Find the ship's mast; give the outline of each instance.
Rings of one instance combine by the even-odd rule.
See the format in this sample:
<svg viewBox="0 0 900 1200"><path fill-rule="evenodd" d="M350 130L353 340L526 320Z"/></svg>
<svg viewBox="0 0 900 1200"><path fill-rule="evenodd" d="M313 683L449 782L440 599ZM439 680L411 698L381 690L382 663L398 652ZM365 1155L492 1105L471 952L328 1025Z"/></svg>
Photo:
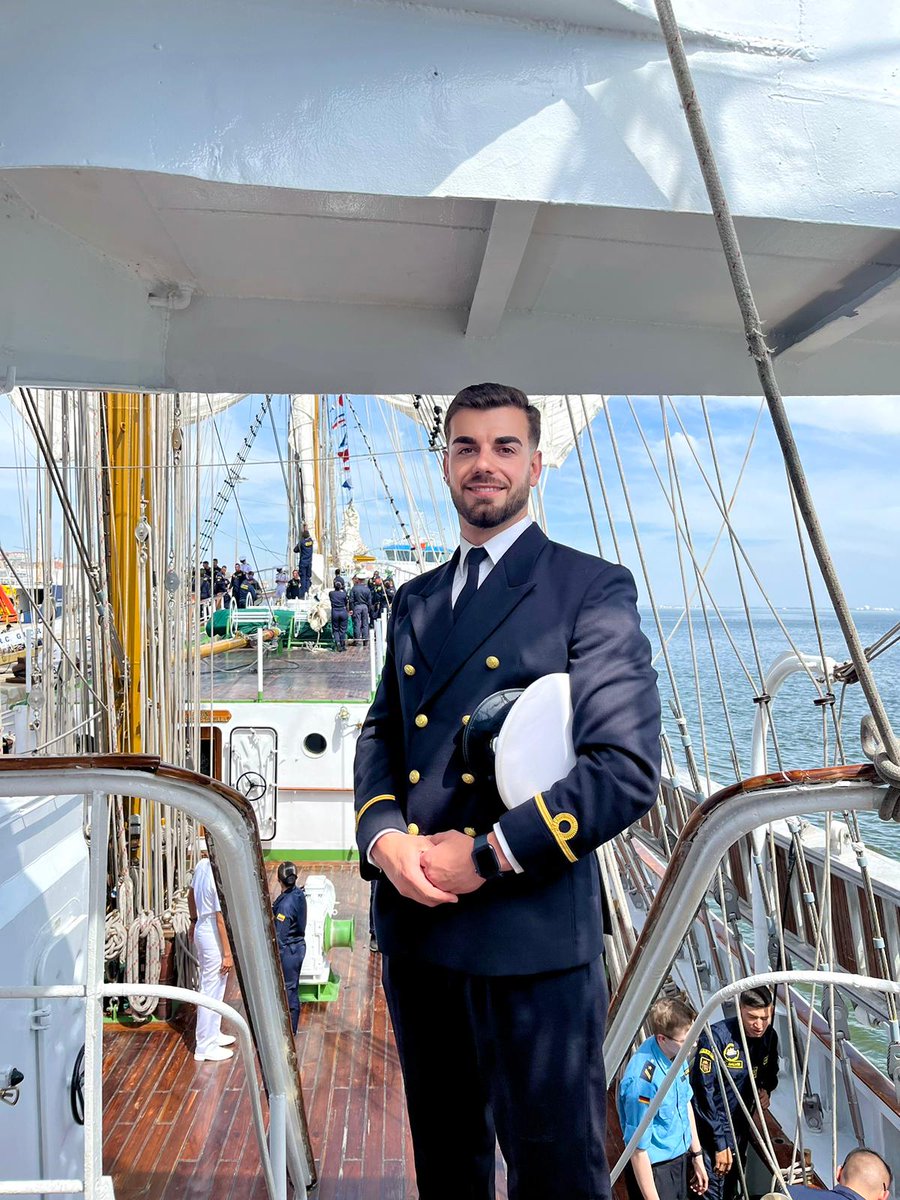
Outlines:
<svg viewBox="0 0 900 1200"><path fill-rule="evenodd" d="M141 720L142 665L142 622L139 616L143 610L140 582L140 565L143 546L138 533L151 519L151 474L145 471L151 412L150 396L139 393L106 392L100 395L106 430L108 469L106 473L109 523L109 547L107 568L110 600L115 627L119 633L121 653L114 666L115 688L119 713L120 751L127 753L139 753L143 750Z"/></svg>

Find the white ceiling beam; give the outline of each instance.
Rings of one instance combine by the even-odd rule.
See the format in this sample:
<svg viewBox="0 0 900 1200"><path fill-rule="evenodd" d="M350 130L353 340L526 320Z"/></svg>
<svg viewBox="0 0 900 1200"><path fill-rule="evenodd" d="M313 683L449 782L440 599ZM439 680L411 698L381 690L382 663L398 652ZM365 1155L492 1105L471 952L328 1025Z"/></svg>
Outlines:
<svg viewBox="0 0 900 1200"><path fill-rule="evenodd" d="M465 336L471 339L493 338L498 333L505 310L528 244L539 207L538 203L498 200L495 205L479 276L472 298Z"/></svg>
<svg viewBox="0 0 900 1200"><path fill-rule="evenodd" d="M900 239L895 239L880 255L881 261L863 263L837 284L812 300L771 330L768 340L776 356L789 352L792 356L811 355L832 346L885 316L896 312L900 298L900 266L896 265L900 256Z"/></svg>

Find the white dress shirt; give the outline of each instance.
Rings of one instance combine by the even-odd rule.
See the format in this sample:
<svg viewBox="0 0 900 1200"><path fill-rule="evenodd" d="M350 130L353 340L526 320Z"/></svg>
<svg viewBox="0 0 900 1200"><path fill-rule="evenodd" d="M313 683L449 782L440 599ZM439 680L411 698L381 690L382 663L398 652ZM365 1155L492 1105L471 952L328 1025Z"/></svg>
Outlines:
<svg viewBox="0 0 900 1200"><path fill-rule="evenodd" d="M487 552L487 556L480 565L478 583L479 588L505 553L532 523L532 518L526 514L520 521L495 535L483 544L482 548ZM460 559L454 576L451 593L451 604L455 605L466 579L466 563L469 551L475 547L464 538L460 538Z"/></svg>
<svg viewBox="0 0 900 1200"><path fill-rule="evenodd" d="M527 513L522 519L487 540L482 545L487 555L480 565L478 583L479 588L506 552L532 523L532 518ZM451 588L451 605L455 604L465 584L466 576L466 561L469 551L474 548L473 544L460 537L460 557ZM498 822L493 826L493 831L502 850L515 873L522 873L523 869L513 855ZM370 862L372 849L382 834L396 830L383 830L374 836L367 848L366 855Z"/></svg>

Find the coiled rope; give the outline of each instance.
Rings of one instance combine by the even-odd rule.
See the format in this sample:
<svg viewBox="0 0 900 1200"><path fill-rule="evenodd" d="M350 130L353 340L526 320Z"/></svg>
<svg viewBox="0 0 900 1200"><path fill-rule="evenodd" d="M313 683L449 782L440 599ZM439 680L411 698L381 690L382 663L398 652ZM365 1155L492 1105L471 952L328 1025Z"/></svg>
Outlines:
<svg viewBox="0 0 900 1200"><path fill-rule="evenodd" d="M152 912L142 911L129 927L127 936L125 966L125 982L130 983L158 983L160 979L160 970L164 944L164 935L161 921ZM131 1010L137 1016L150 1016L158 1005L158 997L145 997L133 996L128 999ZM140 944L145 942L143 977L140 968Z"/></svg>

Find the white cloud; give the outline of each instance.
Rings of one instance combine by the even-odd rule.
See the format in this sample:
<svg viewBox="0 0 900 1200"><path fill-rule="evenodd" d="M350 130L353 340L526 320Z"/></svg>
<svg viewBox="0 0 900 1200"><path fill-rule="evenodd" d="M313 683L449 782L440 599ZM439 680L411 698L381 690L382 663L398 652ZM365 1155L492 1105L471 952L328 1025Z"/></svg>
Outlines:
<svg viewBox="0 0 900 1200"><path fill-rule="evenodd" d="M900 436L900 396L851 396L847 397L792 397L786 400L787 412L792 423L825 431L867 438L878 436Z"/></svg>

